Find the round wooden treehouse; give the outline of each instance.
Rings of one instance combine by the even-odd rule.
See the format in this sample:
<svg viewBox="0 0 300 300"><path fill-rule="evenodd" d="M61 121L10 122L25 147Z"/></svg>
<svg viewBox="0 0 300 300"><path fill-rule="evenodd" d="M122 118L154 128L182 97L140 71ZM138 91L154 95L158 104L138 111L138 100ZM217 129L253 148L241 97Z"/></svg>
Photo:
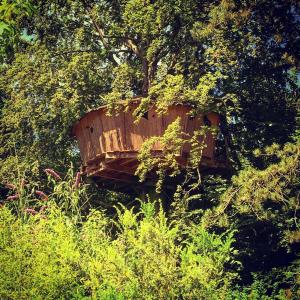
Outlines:
<svg viewBox="0 0 300 300"><path fill-rule="evenodd" d="M107 116L107 107L103 106L84 115L73 127L73 134L76 138L79 146L82 163L82 172L86 175L94 180L98 185L119 190L127 190L140 184L138 178L135 174L139 162L137 157L143 143L152 136L162 136L168 126L180 116L182 131L192 137L194 130L199 130L203 125L216 127L220 127L220 118L218 114L213 112L193 117L189 113L192 108L187 105L173 105L169 107L166 114L158 114L154 105L143 116L137 124L133 113L139 104L139 100L134 100L127 104L127 110L122 110L117 114L113 116ZM218 154L216 150L217 144L217 139L210 131L202 140L206 146L203 151L200 167L203 172L220 170L228 168L226 156ZM178 163L184 168L188 159L190 146L186 145L182 147L181 152L177 158ZM152 154L156 156L163 156L162 144L156 143L153 148ZM155 174L150 174L142 185L152 186L155 182Z"/></svg>

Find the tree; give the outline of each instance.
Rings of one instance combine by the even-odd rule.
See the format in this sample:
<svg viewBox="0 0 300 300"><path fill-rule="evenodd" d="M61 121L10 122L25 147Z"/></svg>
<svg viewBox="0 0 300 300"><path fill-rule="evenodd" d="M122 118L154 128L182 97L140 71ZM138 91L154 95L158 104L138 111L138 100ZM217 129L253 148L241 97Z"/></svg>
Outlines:
<svg viewBox="0 0 300 300"><path fill-rule="evenodd" d="M189 222L197 218L212 230L221 231L227 226L236 226L240 237L246 237L250 242L238 247L247 253L245 261L250 257L256 262L251 270L259 271L260 253L255 246L255 238L249 234L249 228L259 228L268 232L267 241L277 249L283 249L285 258L289 250L293 253L291 261L295 261L297 238L299 229L293 220L298 218L299 186L297 179L299 168L299 71L299 8L295 0L258 1L236 0L203 1L181 0L132 0L20 1L2 1L1 12L2 29L0 37L3 42L0 87L0 180L7 180L17 172L51 166L63 171L71 161L79 162L78 153L69 134L71 125L85 112L102 104L107 104L113 112L118 100L142 95L143 99L136 114L141 115L153 101L161 113L172 103L189 103L196 112L216 111L222 115L222 131L228 136L232 163L237 177L227 179L211 176L203 178L201 187L195 190L189 201L190 206L199 208L198 212L188 216ZM179 187L173 207L177 211L184 194ZM264 154L256 156L254 151L257 147ZM145 165L148 161L142 156Z"/></svg>
<svg viewBox="0 0 300 300"><path fill-rule="evenodd" d="M243 162L246 157L254 159L251 153L253 149L275 141L283 143L289 140L289 136L295 129L295 108L297 96L297 88L294 73L298 64L297 51L297 32L299 26L296 1L263 1L255 3L228 1L195 3L195 1L136 1L36 1L32 3L38 12L30 18L23 18L20 12L20 28L25 28L28 34L34 36L33 45L27 45L12 63L3 70L2 99L8 99L13 95L18 95L17 87L7 84L20 79L20 75L38 46L41 60L49 61L46 68L39 68L38 63L30 70L41 78L52 73L58 79L56 84L49 86L49 93L57 96L59 81L62 77L69 81L69 93L63 92L59 96L65 104L69 103L70 95L76 92L82 104L79 110L68 113L69 119L65 117L59 121L60 126L52 125L52 130L45 135L46 140L55 132L54 137L59 135L66 143L58 143L62 155L52 155L60 160L66 153L61 149L70 149L71 144L65 134L71 123L88 108L103 103L103 96L112 108L118 99L142 94L148 99L145 103L156 100L160 108L169 105L174 101L189 101L199 110L217 110L227 117L227 132L233 139L231 146ZM64 61L81 62L81 58L89 62L86 71L79 71L78 75L93 69L103 70L93 79L95 84L91 87L88 79L80 83L72 71L57 77L56 71L61 68L61 75L65 68ZM35 79L26 84L31 86L30 93L21 82L20 86L28 97L28 105L20 110L30 107L34 97L35 104L45 108L45 93ZM7 104L6 119L12 120L9 113L15 114L15 108ZM27 129L31 137L41 135L38 128ZM2 120L3 131L7 132L11 126ZM9 147L3 146L2 157L6 158ZM90 99L91 105L84 105L83 97ZM13 141L5 135L4 145ZM18 104L15 98L4 102ZM30 119L39 119L43 119L37 114ZM51 121L56 123L60 117L56 116ZM111 73L114 68L113 77L105 75ZM36 151L40 147L40 143L36 143ZM28 121L28 113L23 115ZM105 84L100 84L105 77ZM15 70L12 75L11 68Z"/></svg>
<svg viewBox="0 0 300 300"><path fill-rule="evenodd" d="M24 21L33 15L35 8L30 0L17 0L9 1L3 0L5 1L1 1L0 8L0 39L1 43L0 50L0 61L1 63L12 60L14 51L30 41L30 39L23 30Z"/></svg>

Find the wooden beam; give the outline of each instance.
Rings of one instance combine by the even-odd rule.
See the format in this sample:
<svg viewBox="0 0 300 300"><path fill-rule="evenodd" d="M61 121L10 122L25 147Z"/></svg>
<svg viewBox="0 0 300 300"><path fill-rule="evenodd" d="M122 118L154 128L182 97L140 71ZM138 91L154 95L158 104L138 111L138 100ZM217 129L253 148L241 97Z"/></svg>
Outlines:
<svg viewBox="0 0 300 300"><path fill-rule="evenodd" d="M98 170L88 176L95 177L100 177L117 181L130 183L138 181L137 180L137 178L131 174L128 174L120 172L116 172L113 170L112 169L110 173L110 170L104 169L106 170Z"/></svg>
<svg viewBox="0 0 300 300"><path fill-rule="evenodd" d="M100 171L104 171L106 170L110 172L120 173L124 173L129 175L134 176L135 170L132 168L130 168L122 166L121 168L116 164L109 164L109 165L105 163L101 163L99 170Z"/></svg>

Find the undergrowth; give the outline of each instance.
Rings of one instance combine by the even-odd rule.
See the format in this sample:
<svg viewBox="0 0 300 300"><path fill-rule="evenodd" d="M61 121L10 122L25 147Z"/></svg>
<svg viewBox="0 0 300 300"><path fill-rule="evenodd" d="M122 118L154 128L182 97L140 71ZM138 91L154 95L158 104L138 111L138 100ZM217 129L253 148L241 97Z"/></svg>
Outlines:
<svg viewBox="0 0 300 300"><path fill-rule="evenodd" d="M229 230L218 234L208 231L198 222L190 222L188 226L182 223L182 219L167 217L159 200L141 202L139 206L129 209L121 205L115 207L116 213L114 218L109 218L104 210L92 209L85 215L80 208L86 199L85 187L80 181L79 175L69 174L64 179L48 170L49 180L54 191L46 193L38 190L35 184L31 189L29 184L23 184L21 197L18 191L19 187L17 183L8 185L14 194L1 201L0 216L0 299L204 299L268 299L285 299L286 292L282 290L278 295L266 296L266 286L261 279L256 278L252 286L238 287L239 273L242 267L238 259L238 251L235 247L235 230ZM34 199L33 195L37 195L39 199Z"/></svg>

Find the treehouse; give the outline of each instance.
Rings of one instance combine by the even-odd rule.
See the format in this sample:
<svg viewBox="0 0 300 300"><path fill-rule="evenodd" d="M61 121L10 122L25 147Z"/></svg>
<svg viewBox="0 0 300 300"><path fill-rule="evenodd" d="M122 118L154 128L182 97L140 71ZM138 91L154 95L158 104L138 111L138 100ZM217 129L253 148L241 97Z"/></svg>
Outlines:
<svg viewBox="0 0 300 300"><path fill-rule="evenodd" d="M117 114L113 116L107 116L107 107L103 106L84 115L73 127L73 134L76 138L79 146L82 163L82 172L89 177L93 179L101 186L125 190L130 187L139 185L138 177L135 174L139 162L137 157L143 143L148 139L154 136L162 136L168 126L180 116L182 132L188 135L192 136L194 131L200 129L203 125L215 127L219 127L220 123L220 119L219 115L213 112L201 115L191 116L189 113L192 108L187 105L173 105L169 107L166 114L158 114L154 105L141 117L140 121L136 123L133 113L139 104L139 100L132 100L128 105L126 110L122 110ZM227 167L226 155L217 153L218 143L216 136L209 132L202 139L205 145L199 169L205 172L228 168ZM184 168L187 162L190 146L184 145L177 157L178 163ZM162 145L156 143L153 148L151 154L160 157L164 156ZM153 185L155 181L155 174L150 173L147 178L144 185Z"/></svg>

